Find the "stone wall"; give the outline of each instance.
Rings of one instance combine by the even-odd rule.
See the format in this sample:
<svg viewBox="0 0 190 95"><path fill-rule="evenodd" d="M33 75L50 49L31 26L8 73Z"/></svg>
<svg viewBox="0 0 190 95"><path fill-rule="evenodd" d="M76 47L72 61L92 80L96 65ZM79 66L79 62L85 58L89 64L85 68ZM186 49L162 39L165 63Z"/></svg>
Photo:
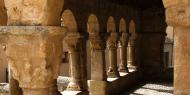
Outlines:
<svg viewBox="0 0 190 95"><path fill-rule="evenodd" d="M147 9L142 11L141 19L142 21L142 32L141 30L142 36L141 44L142 46L141 51L142 61L142 65L141 65L144 71L143 73L145 79L149 79L156 78L156 79L161 78L162 74L163 65L162 58L163 55L162 54L164 46L165 33L166 29L165 17L165 13L164 8L160 8L152 7L154 8ZM147 77L148 76L150 77Z"/></svg>

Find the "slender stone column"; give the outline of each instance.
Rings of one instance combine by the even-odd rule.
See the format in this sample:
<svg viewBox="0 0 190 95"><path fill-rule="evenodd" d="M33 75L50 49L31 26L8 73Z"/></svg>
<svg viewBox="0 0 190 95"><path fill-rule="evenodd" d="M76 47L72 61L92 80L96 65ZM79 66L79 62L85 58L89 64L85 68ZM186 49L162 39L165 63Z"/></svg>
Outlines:
<svg viewBox="0 0 190 95"><path fill-rule="evenodd" d="M120 38L119 45L120 59L121 61L119 65L119 70L118 68L119 72L123 72L128 73L129 71L128 72L127 61L127 56L126 58L127 54L127 48L128 40L129 38L127 33L125 32L123 32L121 37Z"/></svg>
<svg viewBox="0 0 190 95"><path fill-rule="evenodd" d="M77 32L69 32L67 36L64 38L66 39L64 39L68 46L69 52L69 60L71 72L71 80L67 88L67 90L76 91L81 91L82 87L81 71L80 55L81 37L79 33Z"/></svg>
<svg viewBox="0 0 190 95"><path fill-rule="evenodd" d="M109 55L108 53L109 57L109 62L110 64L108 72L107 71L108 78L118 78L119 76L119 74L117 64L117 44L118 34L115 32L111 32L110 37L109 36L107 43L108 51Z"/></svg>
<svg viewBox="0 0 190 95"><path fill-rule="evenodd" d="M174 27L174 47L175 57L174 64L175 62L174 69L174 94L177 95L190 95L190 75L189 77L190 69L190 63L189 65L190 59L190 20L190 1L188 0L163 0L166 10L166 20L167 24L173 27Z"/></svg>
<svg viewBox="0 0 190 95"><path fill-rule="evenodd" d="M128 62L127 60L128 66L128 68L133 70L137 70L137 66L135 58L136 57L135 53L135 49L136 39L134 39L131 37L130 37L127 50L128 54L127 53L127 58Z"/></svg>

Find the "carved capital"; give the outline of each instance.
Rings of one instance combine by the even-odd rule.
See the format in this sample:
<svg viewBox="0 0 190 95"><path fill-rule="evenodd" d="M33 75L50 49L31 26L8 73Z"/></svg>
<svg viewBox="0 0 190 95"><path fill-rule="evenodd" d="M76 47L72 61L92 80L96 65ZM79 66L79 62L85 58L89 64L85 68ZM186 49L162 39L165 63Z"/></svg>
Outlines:
<svg viewBox="0 0 190 95"><path fill-rule="evenodd" d="M77 32L68 32L67 36L64 38L65 41L68 46L69 52L76 51L80 49L80 45L82 38L82 36Z"/></svg>
<svg viewBox="0 0 190 95"><path fill-rule="evenodd" d="M117 48L118 34L115 32L111 32L109 38L108 36L107 45L108 49L116 49Z"/></svg>
<svg viewBox="0 0 190 95"><path fill-rule="evenodd" d="M123 32L120 38L119 44L120 48L122 46L125 46L123 47L127 46L129 40L129 36L128 33L124 32Z"/></svg>
<svg viewBox="0 0 190 95"><path fill-rule="evenodd" d="M103 40L97 39L90 39L90 45L92 50L104 50L105 48L105 42L104 44Z"/></svg>
<svg viewBox="0 0 190 95"><path fill-rule="evenodd" d="M171 0L170 1L168 0L169 1L166 0L165 3L166 1L168 2L164 4L167 6L166 9L166 21L168 25L173 26L189 27L190 25L190 9L189 11L190 7L190 1L188 0L183 1L185 0L173 0L175 1ZM173 2L176 4L171 3ZM170 2L171 4L168 3Z"/></svg>
<svg viewBox="0 0 190 95"><path fill-rule="evenodd" d="M58 75L58 69L61 59L62 45L61 45L64 34L65 29L60 27L39 26L4 26L0 27L0 35L4 35L9 38L7 38L7 43L6 52L8 60L10 67L13 72L13 75L14 79L18 80L20 87L32 89L45 88L51 87L53 85L54 79L56 79Z"/></svg>
<svg viewBox="0 0 190 95"><path fill-rule="evenodd" d="M4 0L6 9L7 9L8 21L8 25L60 25L60 14L61 14L64 1L65 0L39 0L35 2L36 1L30 0L19 0L15 2L15 0Z"/></svg>

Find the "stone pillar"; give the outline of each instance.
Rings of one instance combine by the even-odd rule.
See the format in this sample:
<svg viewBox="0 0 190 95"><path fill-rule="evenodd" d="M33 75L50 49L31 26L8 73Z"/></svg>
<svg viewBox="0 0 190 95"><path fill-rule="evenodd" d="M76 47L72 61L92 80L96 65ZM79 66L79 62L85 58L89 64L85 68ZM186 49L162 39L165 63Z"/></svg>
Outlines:
<svg viewBox="0 0 190 95"><path fill-rule="evenodd" d="M61 61L62 43L62 39L64 35L64 28L50 26L52 27L44 26L1 26L0 29L0 35L3 35L7 37L7 45L6 52L8 60L8 62L13 73L13 78L17 80L19 82L19 86L21 87L23 91L23 95L52 95L52 88L55 84L54 80L58 77L59 65Z"/></svg>
<svg viewBox="0 0 190 95"><path fill-rule="evenodd" d="M7 9L8 20L7 24L10 26L4 27L0 27L0 34L7 36L8 40L7 50L6 50L10 67L13 73L13 78L19 82L19 85L22 89L24 95L51 95L54 87L55 87L55 80L58 76L59 65L61 62L62 44L62 40L64 35L65 29L60 27L60 21L61 17L60 15L62 11L63 4L63 0L39 0L36 2L33 0L20 0L16 2L13 0L4 0L6 9Z"/></svg>
<svg viewBox="0 0 190 95"><path fill-rule="evenodd" d="M69 54L69 60L71 72L71 80L69 84L68 85L67 90L76 91L81 91L82 87L81 71L80 54L80 49L81 39L82 41L81 35L77 32L69 32L67 36L64 38L66 39L64 39L68 46Z"/></svg>
<svg viewBox="0 0 190 95"><path fill-rule="evenodd" d="M166 20L167 24L173 27L174 27L175 36L174 37L175 58L174 63L175 63L174 70L174 94L177 95L190 95L190 75L189 77L190 69L190 63L189 65L190 57L190 18L190 1L188 0L163 0L165 8L166 8Z"/></svg>
<svg viewBox="0 0 190 95"><path fill-rule="evenodd" d="M117 44L118 34L116 32L112 32L111 31L110 36L107 41L107 45L108 51L109 55L108 53L109 57L109 66L110 64L109 69L107 73L108 77L109 78L118 78L119 76L119 74L117 64Z"/></svg>
<svg viewBox="0 0 190 95"><path fill-rule="evenodd" d="M133 37L130 37L127 49L127 54L128 52L127 57L128 68L132 70L137 70L137 64L135 58L136 57L135 52L136 39L133 39Z"/></svg>
<svg viewBox="0 0 190 95"><path fill-rule="evenodd" d="M126 58L127 54L127 50L128 40L129 38L127 33L125 32L123 32L120 38L119 45L119 50L120 54L119 52L120 56L120 59L121 61L119 65L119 70L118 68L119 72L121 72L128 73L129 71L127 65L127 56Z"/></svg>

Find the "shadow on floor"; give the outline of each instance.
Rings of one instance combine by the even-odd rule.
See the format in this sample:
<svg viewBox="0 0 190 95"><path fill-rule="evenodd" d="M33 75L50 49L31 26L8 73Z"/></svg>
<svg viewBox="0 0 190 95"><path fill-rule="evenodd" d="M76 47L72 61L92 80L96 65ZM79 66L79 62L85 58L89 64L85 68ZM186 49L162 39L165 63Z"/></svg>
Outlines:
<svg viewBox="0 0 190 95"><path fill-rule="evenodd" d="M142 83L138 83L138 85L133 87L132 88L125 91L124 93L118 95L173 95L173 83L171 82L140 82Z"/></svg>

